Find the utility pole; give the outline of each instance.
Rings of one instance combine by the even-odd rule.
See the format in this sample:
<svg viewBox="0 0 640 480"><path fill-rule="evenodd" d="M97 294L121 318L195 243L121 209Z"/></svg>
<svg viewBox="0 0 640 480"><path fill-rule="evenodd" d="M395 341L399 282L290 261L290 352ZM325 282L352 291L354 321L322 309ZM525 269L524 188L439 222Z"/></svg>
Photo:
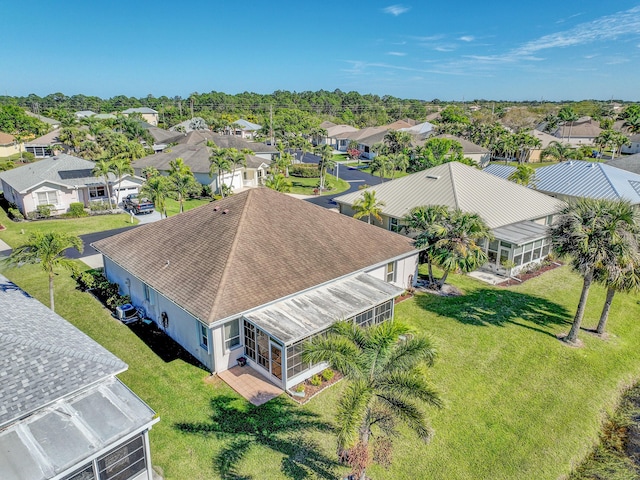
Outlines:
<svg viewBox="0 0 640 480"><path fill-rule="evenodd" d="M182 104L180 99L178 102L179 103L179 107L180 117L182 117Z"/></svg>
<svg viewBox="0 0 640 480"><path fill-rule="evenodd" d="M194 102L193 97L190 97L190 103L191 117L193 120L194 114Z"/></svg>
<svg viewBox="0 0 640 480"><path fill-rule="evenodd" d="M274 143L273 122L273 105L270 105L270 143L273 147Z"/></svg>

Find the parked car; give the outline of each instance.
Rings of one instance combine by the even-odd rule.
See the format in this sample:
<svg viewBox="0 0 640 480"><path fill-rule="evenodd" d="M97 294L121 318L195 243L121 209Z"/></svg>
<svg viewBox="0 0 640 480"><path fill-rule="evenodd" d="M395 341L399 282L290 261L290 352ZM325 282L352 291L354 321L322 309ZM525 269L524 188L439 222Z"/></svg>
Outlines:
<svg viewBox="0 0 640 480"><path fill-rule="evenodd" d="M153 202L148 199L144 197L141 197L137 194L128 194L123 200L123 204L125 209L132 212L137 215L140 214L145 214L152 213L155 207Z"/></svg>

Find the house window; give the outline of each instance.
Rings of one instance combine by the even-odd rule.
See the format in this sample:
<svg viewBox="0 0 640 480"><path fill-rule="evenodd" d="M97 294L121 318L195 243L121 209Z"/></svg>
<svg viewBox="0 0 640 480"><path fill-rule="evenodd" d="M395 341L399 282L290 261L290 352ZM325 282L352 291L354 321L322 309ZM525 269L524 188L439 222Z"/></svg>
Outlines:
<svg viewBox="0 0 640 480"><path fill-rule="evenodd" d="M391 301L386 302L375 307L375 316L374 323L377 324L381 323L386 320L391 318L393 311L393 300L389 300Z"/></svg>
<svg viewBox="0 0 640 480"><path fill-rule="evenodd" d="M269 338L267 334L260 329L256 329L256 336L257 364L268 370L269 370Z"/></svg>
<svg viewBox="0 0 640 480"><path fill-rule="evenodd" d="M367 326L371 325L373 319L374 309L370 309L357 315L353 319L356 325L361 326Z"/></svg>
<svg viewBox="0 0 640 480"><path fill-rule="evenodd" d="M152 305L155 303L155 293L148 285L144 284L143 288L144 292L144 297L145 301Z"/></svg>
<svg viewBox="0 0 640 480"><path fill-rule="evenodd" d="M200 323L199 324L199 329L200 343L201 347L208 351L208 329L204 324Z"/></svg>
<svg viewBox="0 0 640 480"><path fill-rule="evenodd" d="M55 205L58 203L57 198L57 191L48 191L44 192L37 192L37 199L38 205Z"/></svg>
<svg viewBox="0 0 640 480"><path fill-rule="evenodd" d="M99 480L122 480L132 478L137 474L146 470L146 463L144 443L142 434L129 442L99 459L97 463L98 467Z"/></svg>
<svg viewBox="0 0 640 480"><path fill-rule="evenodd" d="M234 320L224 324L223 328L225 341L225 346L226 350L230 350L240 345L240 337L239 320Z"/></svg>
<svg viewBox="0 0 640 480"><path fill-rule="evenodd" d="M389 230L396 233L400 233L401 229L401 227L397 218L389 218Z"/></svg>
<svg viewBox="0 0 640 480"><path fill-rule="evenodd" d="M89 194L90 198L97 198L106 197L106 190L105 186L90 186L89 189Z"/></svg>
<svg viewBox="0 0 640 480"><path fill-rule="evenodd" d="M395 281L395 262L391 262L386 265L386 281L391 283Z"/></svg>

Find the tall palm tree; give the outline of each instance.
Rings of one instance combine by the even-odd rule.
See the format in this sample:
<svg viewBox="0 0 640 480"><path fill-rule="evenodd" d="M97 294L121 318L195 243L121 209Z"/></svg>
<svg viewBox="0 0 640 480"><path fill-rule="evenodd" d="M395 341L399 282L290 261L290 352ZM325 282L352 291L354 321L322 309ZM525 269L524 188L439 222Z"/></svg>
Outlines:
<svg viewBox="0 0 640 480"><path fill-rule="evenodd" d="M566 107L562 107L558 113L558 118L563 121L565 125L569 122L569 130L568 141L570 144L571 135L572 131L573 123L579 119L579 117L575 111L569 106L564 106ZM564 133L564 128L563 131Z"/></svg>
<svg viewBox="0 0 640 480"><path fill-rule="evenodd" d="M410 133L405 131L389 130L384 137L384 141L388 148L390 154L395 154L402 153L408 150L411 145L412 138Z"/></svg>
<svg viewBox="0 0 640 480"><path fill-rule="evenodd" d="M169 175L170 187L171 191L175 194L179 203L179 211L181 214L184 210L184 201L187 196L197 193L199 191L200 187L189 167L186 168L189 170L183 171L178 170Z"/></svg>
<svg viewBox="0 0 640 480"><path fill-rule="evenodd" d="M387 155L383 154L377 154L369 164L370 169L373 174L377 173L383 180L389 176L391 171L394 167L393 161Z"/></svg>
<svg viewBox="0 0 640 480"><path fill-rule="evenodd" d="M333 325L326 336L318 336L306 345L303 354L304 361L313 363L326 362L344 375L347 385L339 401L336 414L338 454L352 466L354 474L361 480L365 480L370 458L379 463L387 464L391 461L388 455L376 455L376 451L388 451L391 445L390 438L393 434L395 425L399 420L415 432L421 440L428 441L433 434L423 409L423 405L443 406L439 395L426 378L424 367L432 366L436 356L436 350L430 338L413 332L407 327L395 321L388 321L368 328L359 327L351 322L339 322Z"/></svg>
<svg viewBox="0 0 640 480"><path fill-rule="evenodd" d="M170 192L171 186L169 178L161 175L149 177L140 190L140 194L148 198L154 203L155 207L160 213L161 217L163 213L166 219L167 215L166 206L166 200Z"/></svg>
<svg viewBox="0 0 640 480"><path fill-rule="evenodd" d="M464 212L456 208L438 224L433 225L433 231L437 237L433 250L433 262L443 270L443 275L437 285L440 290L445 284L448 274L452 271L458 271L465 273L475 270L487 262L487 255L481 246L481 242L494 238L490 229L482 218L477 214Z"/></svg>
<svg viewBox="0 0 640 480"><path fill-rule="evenodd" d="M566 255L570 257L572 266L583 278L583 287L571 330L565 338L566 343L575 344L584 315L590 288L598 270L606 268L607 263L615 256L616 249L624 240L632 229L631 225L635 221L633 216L623 212L624 208L620 207L620 201L597 199L582 198L570 203L560 211L558 219L550 228L553 249L560 256ZM611 212L620 212L620 217L616 219L616 214Z"/></svg>
<svg viewBox="0 0 640 480"><path fill-rule="evenodd" d="M55 310L54 297L54 286L55 270L60 267L75 271L76 266L73 261L65 257L64 253L67 248L75 248L78 252L82 253L83 249L83 243L81 239L76 236L58 232L46 232L36 231L30 235L26 243L13 250L11 254L6 260L7 264L15 267L19 267L25 264L39 264L48 275L49 287L50 306L51 310Z"/></svg>
<svg viewBox="0 0 640 480"><path fill-rule="evenodd" d="M542 150L541 154L541 158L544 159L550 158L555 161L560 162L568 160L573 156L574 150L569 144L563 144L557 141L552 141L546 148Z"/></svg>
<svg viewBox="0 0 640 480"><path fill-rule="evenodd" d="M217 175L218 192L224 197L225 193L225 189L223 187L222 179L225 172L229 172L231 169L231 164L227 155L224 149L218 148L215 144L211 144L211 153L209 158L210 164L210 176Z"/></svg>
<svg viewBox="0 0 640 480"><path fill-rule="evenodd" d="M434 226L442 223L449 214L449 210L447 206L443 205L430 205L428 206L421 206L413 208L404 218L405 230L411 235L415 235L414 240L414 246L421 251L420 256L421 263L427 263L428 267L429 287L436 284L434 279L432 258L435 251L435 245L439 238L434 228Z"/></svg>
<svg viewBox="0 0 640 480"><path fill-rule="evenodd" d="M320 156L319 164L320 178L320 192L325 188L326 171L335 167L336 163L333 159L333 148L329 145L325 144L316 148L315 153Z"/></svg>
<svg viewBox="0 0 640 480"><path fill-rule="evenodd" d="M389 158L392 165L392 174L391 179L394 180L396 172L400 172L405 173L409 165L409 158L406 154L402 153L397 153L395 154L390 154Z"/></svg>
<svg viewBox="0 0 640 480"><path fill-rule="evenodd" d="M520 185L527 186L531 185L534 186L535 182L535 169L525 164L519 164L516 168L507 178L509 180Z"/></svg>
<svg viewBox="0 0 640 480"><path fill-rule="evenodd" d="M185 174L191 172L191 167L185 164L183 159L181 157L177 157L177 158L169 162L170 169L169 170L169 175L178 174Z"/></svg>
<svg viewBox="0 0 640 480"><path fill-rule="evenodd" d="M230 167L231 179L231 183L230 188L233 189L233 183L235 179L236 170L240 167L246 168L246 153L233 148L226 149L226 153Z"/></svg>
<svg viewBox="0 0 640 480"><path fill-rule="evenodd" d="M111 163L103 159L99 159L101 160L96 161L95 165L91 173L96 177L102 177L105 185L110 209L113 208L110 189L109 184L109 175L112 171Z"/></svg>
<svg viewBox="0 0 640 480"><path fill-rule="evenodd" d="M382 209L385 205L385 203L376 199L375 195L375 191L371 190L371 191L366 190L362 192L362 197L355 200L352 207L355 212L354 218L358 219L366 216L368 224L370 224L372 216L379 221L383 221L380 215Z"/></svg>
<svg viewBox="0 0 640 480"><path fill-rule="evenodd" d="M627 117L623 124L623 126L627 128L629 132L633 134L640 133L640 115L632 115L634 116Z"/></svg>
<svg viewBox="0 0 640 480"><path fill-rule="evenodd" d="M122 178L127 174L132 175L134 174L134 170L129 160L125 158L116 158L110 162L110 166L111 170L116 176L118 180L118 185L117 194L114 192L116 199L116 205L121 200L120 196L120 192L122 189Z"/></svg>

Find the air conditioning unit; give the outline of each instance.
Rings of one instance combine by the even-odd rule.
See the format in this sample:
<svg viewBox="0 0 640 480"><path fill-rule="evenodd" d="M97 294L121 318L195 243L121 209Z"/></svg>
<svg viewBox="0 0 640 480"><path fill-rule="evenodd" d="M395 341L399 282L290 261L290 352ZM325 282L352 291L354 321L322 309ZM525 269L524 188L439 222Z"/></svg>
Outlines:
<svg viewBox="0 0 640 480"><path fill-rule="evenodd" d="M121 321L126 324L134 322L138 320L138 310L133 305L129 304L125 304L120 306L116 307L116 312L117 318Z"/></svg>

